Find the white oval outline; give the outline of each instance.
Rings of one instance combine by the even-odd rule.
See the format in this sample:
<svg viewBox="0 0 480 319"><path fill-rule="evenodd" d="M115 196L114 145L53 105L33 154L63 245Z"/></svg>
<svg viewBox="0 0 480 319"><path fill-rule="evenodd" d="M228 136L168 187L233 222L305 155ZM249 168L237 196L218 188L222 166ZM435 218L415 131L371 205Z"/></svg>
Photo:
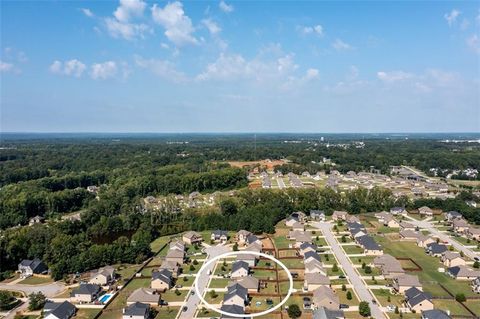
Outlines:
<svg viewBox="0 0 480 319"><path fill-rule="evenodd" d="M287 294L281 302L273 308L265 310L265 311L246 315L251 318L265 315L270 313L276 310L286 303L292 293L293 287L293 278L290 272L286 266L280 261L274 257L270 255L264 253L252 251L230 251L216 256L207 262L203 264L199 271L193 284L195 292L201 301L205 306L207 308L223 315L238 318L245 318L245 314L235 314L227 312L215 307L210 304L204 299L202 294L198 290L197 283L200 276L207 266L220 259L223 258L234 255L255 255L266 258L280 265L282 269L286 272L288 277L290 286L288 290ZM209 288L205 287L205 292Z"/></svg>

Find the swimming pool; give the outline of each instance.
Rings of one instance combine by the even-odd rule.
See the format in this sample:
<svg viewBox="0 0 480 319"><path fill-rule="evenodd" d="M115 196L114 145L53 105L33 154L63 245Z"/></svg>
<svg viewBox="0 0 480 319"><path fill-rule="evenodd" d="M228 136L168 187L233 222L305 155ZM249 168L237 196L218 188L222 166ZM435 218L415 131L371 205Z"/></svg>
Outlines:
<svg viewBox="0 0 480 319"><path fill-rule="evenodd" d="M101 296L99 300L99 302L103 304L107 303L109 299L114 295L112 294L105 294Z"/></svg>

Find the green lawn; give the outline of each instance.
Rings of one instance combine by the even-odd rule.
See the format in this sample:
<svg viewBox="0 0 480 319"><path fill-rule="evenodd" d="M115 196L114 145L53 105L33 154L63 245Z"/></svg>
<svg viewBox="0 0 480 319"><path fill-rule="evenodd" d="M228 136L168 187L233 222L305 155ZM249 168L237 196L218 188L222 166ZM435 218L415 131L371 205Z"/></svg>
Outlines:
<svg viewBox="0 0 480 319"><path fill-rule="evenodd" d="M280 262L284 264L287 268L302 268L302 270L305 266L303 262L303 259L280 259Z"/></svg>
<svg viewBox="0 0 480 319"><path fill-rule="evenodd" d="M356 306L360 303L359 302L355 294L352 289L348 288L347 287L347 291L343 291L340 289L336 289L336 293L339 297L340 299L340 303L345 304L347 304L351 306ZM348 291L350 291L352 298L351 300L348 300L346 296Z"/></svg>
<svg viewBox="0 0 480 319"><path fill-rule="evenodd" d="M158 252L159 249L164 245L169 242L170 238L170 236L163 236L156 239L150 243L150 247L153 252Z"/></svg>
<svg viewBox="0 0 480 319"><path fill-rule="evenodd" d="M382 306L394 305L400 307L402 306L402 301L403 303L404 297L401 295L392 295L388 289L375 289L371 291L375 294L375 295ZM390 301L388 301L389 299L390 297Z"/></svg>
<svg viewBox="0 0 480 319"><path fill-rule="evenodd" d="M450 311L450 314L453 315L460 316L471 315L466 309L462 307L460 303L459 303L454 300L445 300L435 299L437 300L433 300L433 302L435 306L435 308L440 309L446 311Z"/></svg>
<svg viewBox="0 0 480 319"><path fill-rule="evenodd" d="M471 309L477 316L480 316L480 303L476 300L470 300L465 303L467 307Z"/></svg>
<svg viewBox="0 0 480 319"><path fill-rule="evenodd" d="M364 252L364 249L358 246L354 245L349 245L345 246L342 246L346 254L360 254Z"/></svg>
<svg viewBox="0 0 480 319"><path fill-rule="evenodd" d="M175 293L176 289L174 288L170 290L169 290L166 292L161 294L161 299L167 301L167 302L182 301L184 300L186 296L189 291L185 290L179 290L177 291L181 294L178 295Z"/></svg>
<svg viewBox="0 0 480 319"><path fill-rule="evenodd" d="M206 293L204 297L205 301L209 302L207 303L211 303L215 304L220 303L223 301L224 295L225 293L224 292L216 291L216 297L214 298L213 299L210 293L210 292L211 291L207 292Z"/></svg>
<svg viewBox="0 0 480 319"><path fill-rule="evenodd" d="M231 279L226 279L222 278L220 279L214 278L210 281L209 288L225 288L230 280Z"/></svg>
<svg viewBox="0 0 480 319"><path fill-rule="evenodd" d="M195 278L194 276L184 276L186 277L181 277L177 279L176 284L179 284L183 286L184 287L188 287L192 286L193 282L194 282Z"/></svg>
<svg viewBox="0 0 480 319"><path fill-rule="evenodd" d="M288 246L294 242L292 241L291 241L286 238L286 236L275 236L273 239L274 242L277 249L288 248L290 247Z"/></svg>
<svg viewBox="0 0 480 319"><path fill-rule="evenodd" d="M180 307L174 307L166 306L168 307L163 307L158 310L158 313L155 319L175 319L177 314L180 309Z"/></svg>
<svg viewBox="0 0 480 319"><path fill-rule="evenodd" d="M268 278L272 279L276 279L276 271L272 270L254 270L253 273L254 276L259 279L268 279Z"/></svg>
<svg viewBox="0 0 480 319"><path fill-rule="evenodd" d="M452 292L454 295L458 293L464 293L467 297L475 295L471 290L468 282L457 281L445 274L438 272L438 267L444 267L439 260L439 258L432 257L425 254L423 248L418 247L413 242L397 241L391 241L387 238L377 236L376 239L384 248L385 253L391 254L392 256L399 257L409 257L416 261L423 269L423 271L417 272L411 272L412 275L417 275L422 283L440 283ZM444 293L438 289L438 291L442 294Z"/></svg>
<svg viewBox="0 0 480 319"><path fill-rule="evenodd" d="M127 264L116 265L115 267L117 274L118 274L124 279L130 278L132 275L136 273L136 272L140 267L140 265L136 265L136 264L133 265Z"/></svg>
<svg viewBox="0 0 480 319"><path fill-rule="evenodd" d="M38 285L42 284L51 283L53 282L53 279L49 277L41 277L31 276L19 282L19 284Z"/></svg>
<svg viewBox="0 0 480 319"><path fill-rule="evenodd" d="M76 319L91 319L95 317L100 311L100 309L89 309L82 308L78 309L75 316L73 317Z"/></svg>

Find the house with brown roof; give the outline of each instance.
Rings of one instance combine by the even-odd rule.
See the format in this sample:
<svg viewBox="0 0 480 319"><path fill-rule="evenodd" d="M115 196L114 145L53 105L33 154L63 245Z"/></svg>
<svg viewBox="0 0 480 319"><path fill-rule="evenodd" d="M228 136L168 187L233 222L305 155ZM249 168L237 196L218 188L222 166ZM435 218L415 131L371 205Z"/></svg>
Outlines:
<svg viewBox="0 0 480 319"><path fill-rule="evenodd" d="M421 233L415 231L410 229L405 229L407 230L401 230L399 233L401 239L411 241L415 241L420 237Z"/></svg>
<svg viewBox="0 0 480 319"><path fill-rule="evenodd" d="M97 272L92 275L89 281L89 283L104 286L112 282L115 278L115 270L116 269L111 266L104 266L106 267L99 268Z"/></svg>
<svg viewBox="0 0 480 319"><path fill-rule="evenodd" d="M408 222L402 221L402 223L401 221L399 225L401 229L402 230L411 230L413 231L417 228L414 225Z"/></svg>
<svg viewBox="0 0 480 319"><path fill-rule="evenodd" d="M160 299L160 294L157 294L155 289L147 288L139 288L134 291L130 295L127 299L127 305L134 304L132 303L139 302L150 305L154 306L158 306Z"/></svg>
<svg viewBox="0 0 480 319"><path fill-rule="evenodd" d="M200 243L203 241L203 237L198 233L194 231L189 231L185 233L184 233L182 237L183 242L184 242L191 245Z"/></svg>
<svg viewBox="0 0 480 319"><path fill-rule="evenodd" d="M466 220L464 219L455 219L453 222L453 229L455 233L460 234L465 234L469 228L470 226Z"/></svg>
<svg viewBox="0 0 480 319"><path fill-rule="evenodd" d="M332 215L332 219L335 221L342 220L342 221L346 221L348 216L348 213L344 211L334 211Z"/></svg>
<svg viewBox="0 0 480 319"><path fill-rule="evenodd" d="M422 290L422 286L417 276L414 275L402 274L393 278L393 282L392 285L394 289L398 292L403 294L404 292L412 287L416 287L417 289Z"/></svg>
<svg viewBox="0 0 480 319"><path fill-rule="evenodd" d="M241 230L237 232L235 236L236 239L239 244L245 244L248 236L252 235L253 234L249 231L245 230Z"/></svg>
<svg viewBox="0 0 480 319"><path fill-rule="evenodd" d="M464 265L459 265L461 266L454 266L447 269L447 274L448 274L452 277L458 280L473 280L480 276L480 270L474 270Z"/></svg>
<svg viewBox="0 0 480 319"><path fill-rule="evenodd" d="M308 273L304 275L304 284L303 289L306 291L312 291L322 286L329 286L330 284L330 280L328 277L321 274L315 273Z"/></svg>
<svg viewBox="0 0 480 319"><path fill-rule="evenodd" d="M313 273L314 274L321 274L325 276L327 275L327 273L323 267L322 263L320 261L316 260L311 260L309 261L304 263L305 268L304 273L307 274Z"/></svg>
<svg viewBox="0 0 480 319"><path fill-rule="evenodd" d="M391 278L404 274L405 272L401 266L400 262L394 257L388 254L385 254L374 258L376 259L373 260L373 265L381 270L382 274L386 279Z"/></svg>
<svg viewBox="0 0 480 319"><path fill-rule="evenodd" d="M170 249L167 253L166 258L165 256L165 261L176 263L180 265L183 265L184 262L185 252L180 250L174 249Z"/></svg>
<svg viewBox="0 0 480 319"><path fill-rule="evenodd" d="M480 241L480 230L479 228L469 227L466 233L466 236L471 239L478 241Z"/></svg>
<svg viewBox="0 0 480 319"><path fill-rule="evenodd" d="M336 294L330 287L324 286L320 286L313 291L312 304L314 309L319 309L317 308L324 307L333 310L339 309L340 303L339 297Z"/></svg>
<svg viewBox="0 0 480 319"><path fill-rule="evenodd" d="M259 290L259 279L253 276L245 276L247 277L242 277L235 280L237 281L230 283L232 284L237 283L246 288L249 294L250 293L257 293Z"/></svg>
<svg viewBox="0 0 480 319"><path fill-rule="evenodd" d="M442 263L447 267L452 267L457 266L466 265L466 261L462 258L458 252L448 251L446 251L442 254L441 259Z"/></svg>
<svg viewBox="0 0 480 319"><path fill-rule="evenodd" d="M416 241L417 242L417 246L420 247L424 248L429 244L436 242L436 240L428 236L424 235L420 233L420 234Z"/></svg>
<svg viewBox="0 0 480 319"><path fill-rule="evenodd" d="M423 206L418 209L419 214L422 216L433 216L433 210L430 208L426 206Z"/></svg>

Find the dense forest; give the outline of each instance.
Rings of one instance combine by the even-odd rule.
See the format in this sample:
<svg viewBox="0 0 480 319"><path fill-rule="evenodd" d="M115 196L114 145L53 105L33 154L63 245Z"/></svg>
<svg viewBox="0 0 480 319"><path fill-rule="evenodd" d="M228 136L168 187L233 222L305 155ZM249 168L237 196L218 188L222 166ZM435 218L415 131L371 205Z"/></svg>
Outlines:
<svg viewBox="0 0 480 319"><path fill-rule="evenodd" d="M40 257L46 261L57 280L68 274L119 262L139 262L151 254L149 244L153 238L189 229L200 230L218 228L233 230L246 229L256 232L272 232L275 224L293 211L301 210L322 209L329 212L340 209L355 213L384 210L397 205L413 208L423 205L461 212L471 221L480 223L480 210L465 205L465 200L471 198L472 193L463 193L455 199L409 201L405 198L395 199L389 190L375 188L371 190L359 189L340 194L330 189L289 189L285 191L247 189L247 170L229 167L227 160L277 159L288 158L292 163L282 168L291 171L308 170L312 173L330 167L321 163L324 157L331 159L342 172L368 170L372 165L388 174L390 165L409 164L425 170L432 167L448 169L480 168L480 148L423 139L407 140L388 140L381 138L365 140L365 147L329 147L310 136L294 137L300 141L285 144L286 136L258 136L254 146L252 136L243 135L223 136L192 136L178 135L151 139L74 138L3 140L0 152L0 222L0 273L5 277L24 258ZM194 191L205 193L237 189L236 196L221 198L218 207L200 211L189 209L179 216L163 216L160 223L153 223L153 214L139 209L141 198L150 195L187 194ZM30 218L37 215L45 217L48 223L24 227L16 227L27 224ZM81 212L81 220L61 220L62 215ZM97 194L87 191L86 187L93 185L100 187ZM332 143L349 144L349 139L342 139Z"/></svg>

